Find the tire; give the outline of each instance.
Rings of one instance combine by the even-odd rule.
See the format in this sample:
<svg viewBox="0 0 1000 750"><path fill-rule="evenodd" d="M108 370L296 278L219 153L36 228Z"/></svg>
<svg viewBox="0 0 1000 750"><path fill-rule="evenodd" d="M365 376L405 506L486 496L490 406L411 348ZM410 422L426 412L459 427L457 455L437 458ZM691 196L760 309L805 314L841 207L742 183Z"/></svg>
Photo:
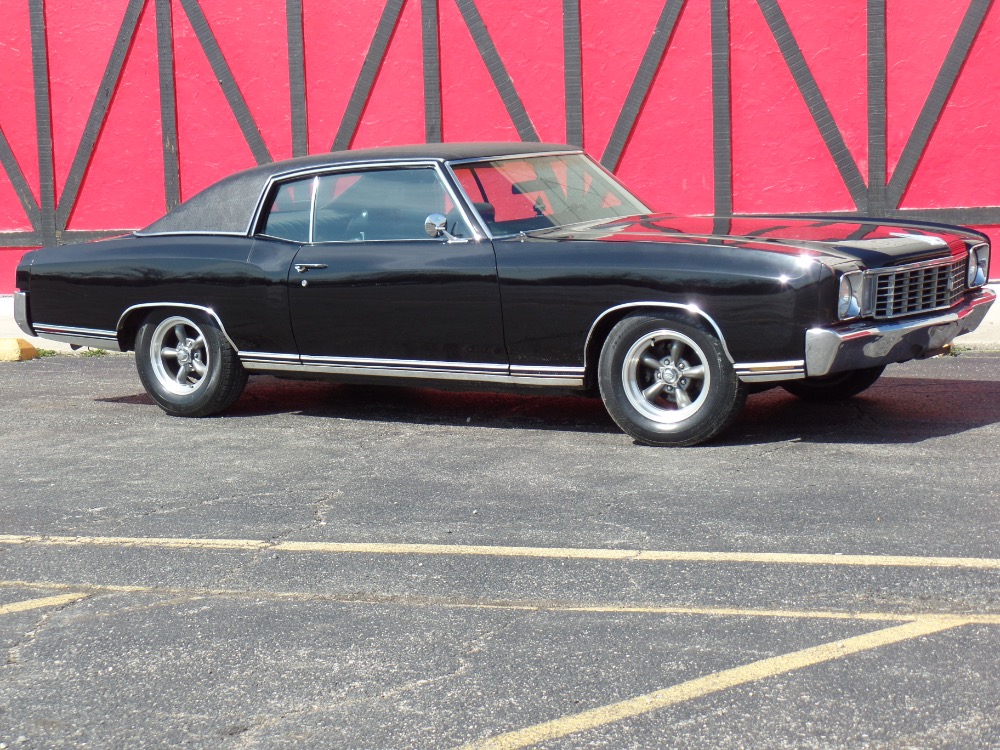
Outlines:
<svg viewBox="0 0 1000 750"><path fill-rule="evenodd" d="M883 373L885 366L878 366L870 368L845 372L823 377L810 378L782 383L782 387L788 392L802 399L814 401L829 401L844 400L860 393L872 386Z"/></svg>
<svg viewBox="0 0 1000 750"><path fill-rule="evenodd" d="M656 446L689 446L707 441L729 427L742 409L747 394L746 387L740 382L719 341L713 334L693 321L668 315L656 316L636 315L625 318L613 328L603 346L599 360L598 381L602 398L609 413L618 426L640 443Z"/></svg>
<svg viewBox="0 0 1000 750"><path fill-rule="evenodd" d="M136 341L136 364L139 377L147 393L165 411L173 416L200 417L218 414L233 404L240 396L247 381L247 374L235 352L214 320L200 313L185 310L177 312L153 312L145 319L138 331Z"/></svg>

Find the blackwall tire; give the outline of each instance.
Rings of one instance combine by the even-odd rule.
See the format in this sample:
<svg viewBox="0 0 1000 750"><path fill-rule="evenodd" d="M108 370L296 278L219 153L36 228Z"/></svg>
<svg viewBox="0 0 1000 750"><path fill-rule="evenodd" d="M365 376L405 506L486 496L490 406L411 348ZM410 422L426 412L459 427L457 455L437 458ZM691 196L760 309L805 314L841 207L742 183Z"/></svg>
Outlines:
<svg viewBox="0 0 1000 750"><path fill-rule="evenodd" d="M883 373L885 366L878 366L870 368L845 372L818 378L810 378L782 383L782 387L788 392L802 399L814 401L834 401L847 399L862 392L872 386Z"/></svg>
<svg viewBox="0 0 1000 750"><path fill-rule="evenodd" d="M602 348L598 368L598 381L602 398L609 413L621 429L641 443L657 446L689 446L707 441L729 427L738 415L746 399L746 388L739 380L718 338L700 325L679 317L638 315L624 318L612 330Z"/></svg>
<svg viewBox="0 0 1000 750"><path fill-rule="evenodd" d="M247 374L234 350L214 320L200 313L185 310L153 312L146 318L138 331L136 341L136 365L141 382L152 399L168 414L186 417L202 417L220 413L233 404L241 395L247 380Z"/></svg>

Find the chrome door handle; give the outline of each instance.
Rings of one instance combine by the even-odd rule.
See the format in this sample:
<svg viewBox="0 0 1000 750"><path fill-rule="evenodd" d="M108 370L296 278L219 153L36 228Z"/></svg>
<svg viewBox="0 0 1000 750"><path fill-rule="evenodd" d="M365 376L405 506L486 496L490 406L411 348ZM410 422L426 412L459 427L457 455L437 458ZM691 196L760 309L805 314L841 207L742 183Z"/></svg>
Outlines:
<svg viewBox="0 0 1000 750"><path fill-rule="evenodd" d="M317 263L297 263L293 265L295 269L298 273L304 273L311 269L324 269L328 267L327 264Z"/></svg>

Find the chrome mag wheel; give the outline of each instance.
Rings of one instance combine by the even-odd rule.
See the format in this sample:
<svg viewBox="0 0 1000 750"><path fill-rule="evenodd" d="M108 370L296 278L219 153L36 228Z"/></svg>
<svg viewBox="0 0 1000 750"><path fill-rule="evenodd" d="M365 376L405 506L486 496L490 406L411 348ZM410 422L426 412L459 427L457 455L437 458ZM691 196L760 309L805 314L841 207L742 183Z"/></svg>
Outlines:
<svg viewBox="0 0 1000 750"><path fill-rule="evenodd" d="M677 331L663 329L647 334L636 341L626 353L622 366L622 380L628 400L639 413L657 423L676 424L692 417L704 406L711 387L711 373L706 366L707 358L703 350L689 337Z"/></svg>
<svg viewBox="0 0 1000 750"><path fill-rule="evenodd" d="M196 391L204 385L211 364L209 351L203 331L191 319L174 314L160 322L153 331L148 354L153 373L160 387L167 392L177 395L187 395Z"/></svg>

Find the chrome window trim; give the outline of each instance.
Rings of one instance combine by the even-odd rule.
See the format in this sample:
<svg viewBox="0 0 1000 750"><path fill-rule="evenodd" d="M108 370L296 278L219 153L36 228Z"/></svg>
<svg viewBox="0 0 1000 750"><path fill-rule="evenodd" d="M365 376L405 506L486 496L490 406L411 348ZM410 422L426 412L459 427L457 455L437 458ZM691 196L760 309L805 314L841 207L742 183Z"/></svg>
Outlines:
<svg viewBox="0 0 1000 750"><path fill-rule="evenodd" d="M246 236L270 236L253 232L262 219L266 199L275 185L312 175L317 180L325 175L346 172L369 171L382 171L392 169L433 169L438 179L455 205L472 236L472 241L480 242L487 236L471 218L467 207L442 168L443 160L431 159L410 159L412 160L354 162L342 164L313 166L275 174L269 177L259 197ZM354 244L356 241L335 241L318 243L314 242L315 213L318 188L316 183L311 197L309 244ZM381 240L394 242L424 240L418 237L411 240ZM428 237L428 241L439 241Z"/></svg>
<svg viewBox="0 0 1000 750"><path fill-rule="evenodd" d="M215 231L196 230L153 232L146 233L141 230L136 230L133 234L138 237L194 236L213 236L236 237L247 237L246 233Z"/></svg>
<svg viewBox="0 0 1000 750"><path fill-rule="evenodd" d="M582 154L586 153L581 149L572 149L570 150L559 150L553 151L509 154L493 157L480 156L446 161L445 163L451 165L455 164L459 165L463 164L488 162L537 157L546 157L562 155Z"/></svg>
<svg viewBox="0 0 1000 750"><path fill-rule="evenodd" d="M584 363L585 369L589 367L587 356L595 329L601 321L609 314L624 309L650 307L674 309L679 309L699 316L709 323L716 334L727 358L731 363L735 362L729 350L724 336L721 329L712 317L696 305L692 303L685 304L650 301L639 301L617 305L606 310L597 318L591 326L585 341L584 354Z"/></svg>
<svg viewBox="0 0 1000 750"><path fill-rule="evenodd" d="M228 333L221 319L215 311L211 308L199 305L187 303L167 302L155 302L153 303L145 303L133 305L126 309L120 316L117 323L115 334L116 338L121 331L125 320L130 313L138 309L157 308L172 308L195 309L205 313L212 317L220 329L224 337L236 352L240 355L240 350Z"/></svg>

